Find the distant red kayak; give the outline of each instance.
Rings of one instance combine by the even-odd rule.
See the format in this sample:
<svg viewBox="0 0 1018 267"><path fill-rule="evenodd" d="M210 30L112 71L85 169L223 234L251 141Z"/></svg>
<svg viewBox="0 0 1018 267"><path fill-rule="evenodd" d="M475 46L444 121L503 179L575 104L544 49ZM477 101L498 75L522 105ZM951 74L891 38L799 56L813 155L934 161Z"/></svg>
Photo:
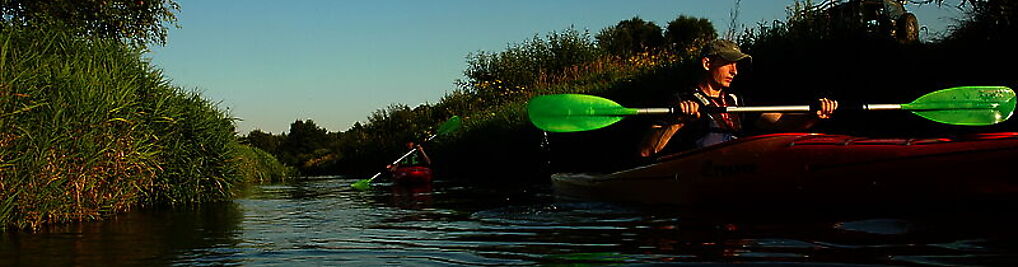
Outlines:
<svg viewBox="0 0 1018 267"><path fill-rule="evenodd" d="M877 139L838 135L790 133L749 137L718 145L665 157L658 163L608 174L559 173L551 176L557 193L571 196L616 201L684 205L719 204L748 204L775 201L805 205L909 202L1018 197L1018 179L1014 173L1018 160L1018 133L995 133L970 135L953 138L911 138Z"/></svg>
<svg viewBox="0 0 1018 267"><path fill-rule="evenodd" d="M430 168L421 166L414 166L412 167L400 167L395 169L392 173L393 180L397 183L411 184L415 184L428 183L432 180L432 171Z"/></svg>

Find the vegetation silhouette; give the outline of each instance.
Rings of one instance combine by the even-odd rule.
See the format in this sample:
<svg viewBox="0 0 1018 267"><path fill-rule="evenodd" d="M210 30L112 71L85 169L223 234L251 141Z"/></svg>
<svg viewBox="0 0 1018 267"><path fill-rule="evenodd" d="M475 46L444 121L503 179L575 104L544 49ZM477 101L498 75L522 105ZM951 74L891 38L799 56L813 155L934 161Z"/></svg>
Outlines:
<svg viewBox="0 0 1018 267"><path fill-rule="evenodd" d="M635 146L647 125L639 119L628 119L599 131L563 134L544 133L528 124L522 107L532 96L555 93L581 93L603 96L630 107L651 107L676 90L689 87L698 78L697 47L719 36L709 20L679 15L664 31L654 24L635 17L603 30L595 37L571 28L515 44L500 52L480 52L468 55L465 79L458 82L459 87L436 103L417 106L393 105L375 112L367 121L344 132L328 133L331 161L318 161L320 165L296 163L304 172L364 175L398 153L403 141L423 138L430 129L454 114L464 118L464 130L431 144L429 150L437 176L485 182L522 183L546 181L544 173L566 171L609 171L638 164ZM845 27L846 22L821 5L800 1L787 8L787 18L743 30L735 39L755 59L749 70L741 72L731 88L756 104L804 104L824 96L848 103L858 102L903 103L934 90L965 85L1000 85L1014 87L1017 79L1004 68L1016 57L1009 49L1015 38L1015 2L995 0L958 2L968 14L945 37L910 43L869 26ZM946 136L977 132L1016 131L1014 121L987 127L967 127L936 124L904 113L889 112L843 113L818 125L812 131L877 137ZM914 4L946 4L941 1L921 1ZM251 133L248 138L265 138L265 133ZM277 141L281 145L284 135L272 135ZM749 129L754 133L764 133L758 129Z"/></svg>

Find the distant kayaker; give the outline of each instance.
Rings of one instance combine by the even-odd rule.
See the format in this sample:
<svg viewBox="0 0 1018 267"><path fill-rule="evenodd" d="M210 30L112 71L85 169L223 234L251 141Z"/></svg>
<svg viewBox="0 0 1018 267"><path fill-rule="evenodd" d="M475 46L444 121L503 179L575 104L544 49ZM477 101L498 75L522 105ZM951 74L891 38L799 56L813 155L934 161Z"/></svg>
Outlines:
<svg viewBox="0 0 1018 267"><path fill-rule="evenodd" d="M740 62L752 61L752 57L742 52L734 42L720 39L712 42L701 49L701 61L704 72L701 79L693 88L675 93L669 103L681 112L653 123L641 143L639 153L643 157L650 157L662 151L671 143L681 149L700 148L736 139L742 134L742 116L737 113L700 113L700 106L714 106L719 107L743 105L740 98L727 90L737 74ZM817 119L829 119L838 106L836 101L823 98L819 100L821 109L813 115L800 114L768 113L761 114L757 125L764 128L805 129L814 125ZM669 142L673 139L681 139L678 141Z"/></svg>
<svg viewBox="0 0 1018 267"><path fill-rule="evenodd" d="M388 166L390 170L391 169L402 167L423 166L427 166L431 165L431 161L427 154L424 151L423 147L417 144L412 141L408 141L405 146L409 149L416 150L416 152L411 154L396 164Z"/></svg>

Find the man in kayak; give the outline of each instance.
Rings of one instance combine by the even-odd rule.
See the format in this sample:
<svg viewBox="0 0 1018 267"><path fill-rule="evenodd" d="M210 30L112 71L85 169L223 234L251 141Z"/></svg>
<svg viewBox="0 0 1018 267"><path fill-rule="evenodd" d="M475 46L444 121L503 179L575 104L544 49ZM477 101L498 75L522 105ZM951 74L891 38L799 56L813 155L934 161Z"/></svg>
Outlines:
<svg viewBox="0 0 1018 267"><path fill-rule="evenodd" d="M738 73L739 63L753 60L751 56L741 52L737 44L731 41L719 39L712 42L701 49L701 61L704 72L699 82L691 89L675 93L669 104L676 108L678 114L653 123L640 145L639 155L645 158L659 153L671 143L681 149L700 148L736 139L742 132L741 116L737 113L717 113L701 112L700 108L706 106L714 107L737 106L743 105L740 98L728 90L732 81ZM814 114L799 114L767 113L761 114L757 124L763 128L800 129L810 128L818 119L828 119L838 106L836 101L823 98L819 100L820 109ZM680 141L670 142L673 138Z"/></svg>
<svg viewBox="0 0 1018 267"><path fill-rule="evenodd" d="M409 149L416 150L416 152L408 156L396 164L387 167L391 170L401 167L424 166L428 166L431 164L431 160L420 145L416 144L412 141L408 141L405 146Z"/></svg>

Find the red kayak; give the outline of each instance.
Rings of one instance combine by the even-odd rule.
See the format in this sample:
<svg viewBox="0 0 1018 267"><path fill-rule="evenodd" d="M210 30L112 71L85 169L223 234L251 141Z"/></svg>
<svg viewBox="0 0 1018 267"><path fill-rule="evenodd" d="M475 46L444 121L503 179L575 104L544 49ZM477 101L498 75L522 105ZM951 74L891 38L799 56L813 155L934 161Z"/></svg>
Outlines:
<svg viewBox="0 0 1018 267"><path fill-rule="evenodd" d="M429 183L432 179L432 171L430 168L421 166L413 166L411 167L399 167L392 171L392 175L394 182L398 183L407 184L418 184Z"/></svg>
<svg viewBox="0 0 1018 267"><path fill-rule="evenodd" d="M681 205L730 204L753 204L772 201L812 205L970 200L975 199L1015 199L1018 194L1018 179L1014 173L1018 160L1018 133L996 133L968 135L955 138L903 139L876 139L837 135L789 133L749 137L714 146L667 156L657 163L608 174L584 174L568 173L552 175L552 183L559 194L601 200Z"/></svg>

